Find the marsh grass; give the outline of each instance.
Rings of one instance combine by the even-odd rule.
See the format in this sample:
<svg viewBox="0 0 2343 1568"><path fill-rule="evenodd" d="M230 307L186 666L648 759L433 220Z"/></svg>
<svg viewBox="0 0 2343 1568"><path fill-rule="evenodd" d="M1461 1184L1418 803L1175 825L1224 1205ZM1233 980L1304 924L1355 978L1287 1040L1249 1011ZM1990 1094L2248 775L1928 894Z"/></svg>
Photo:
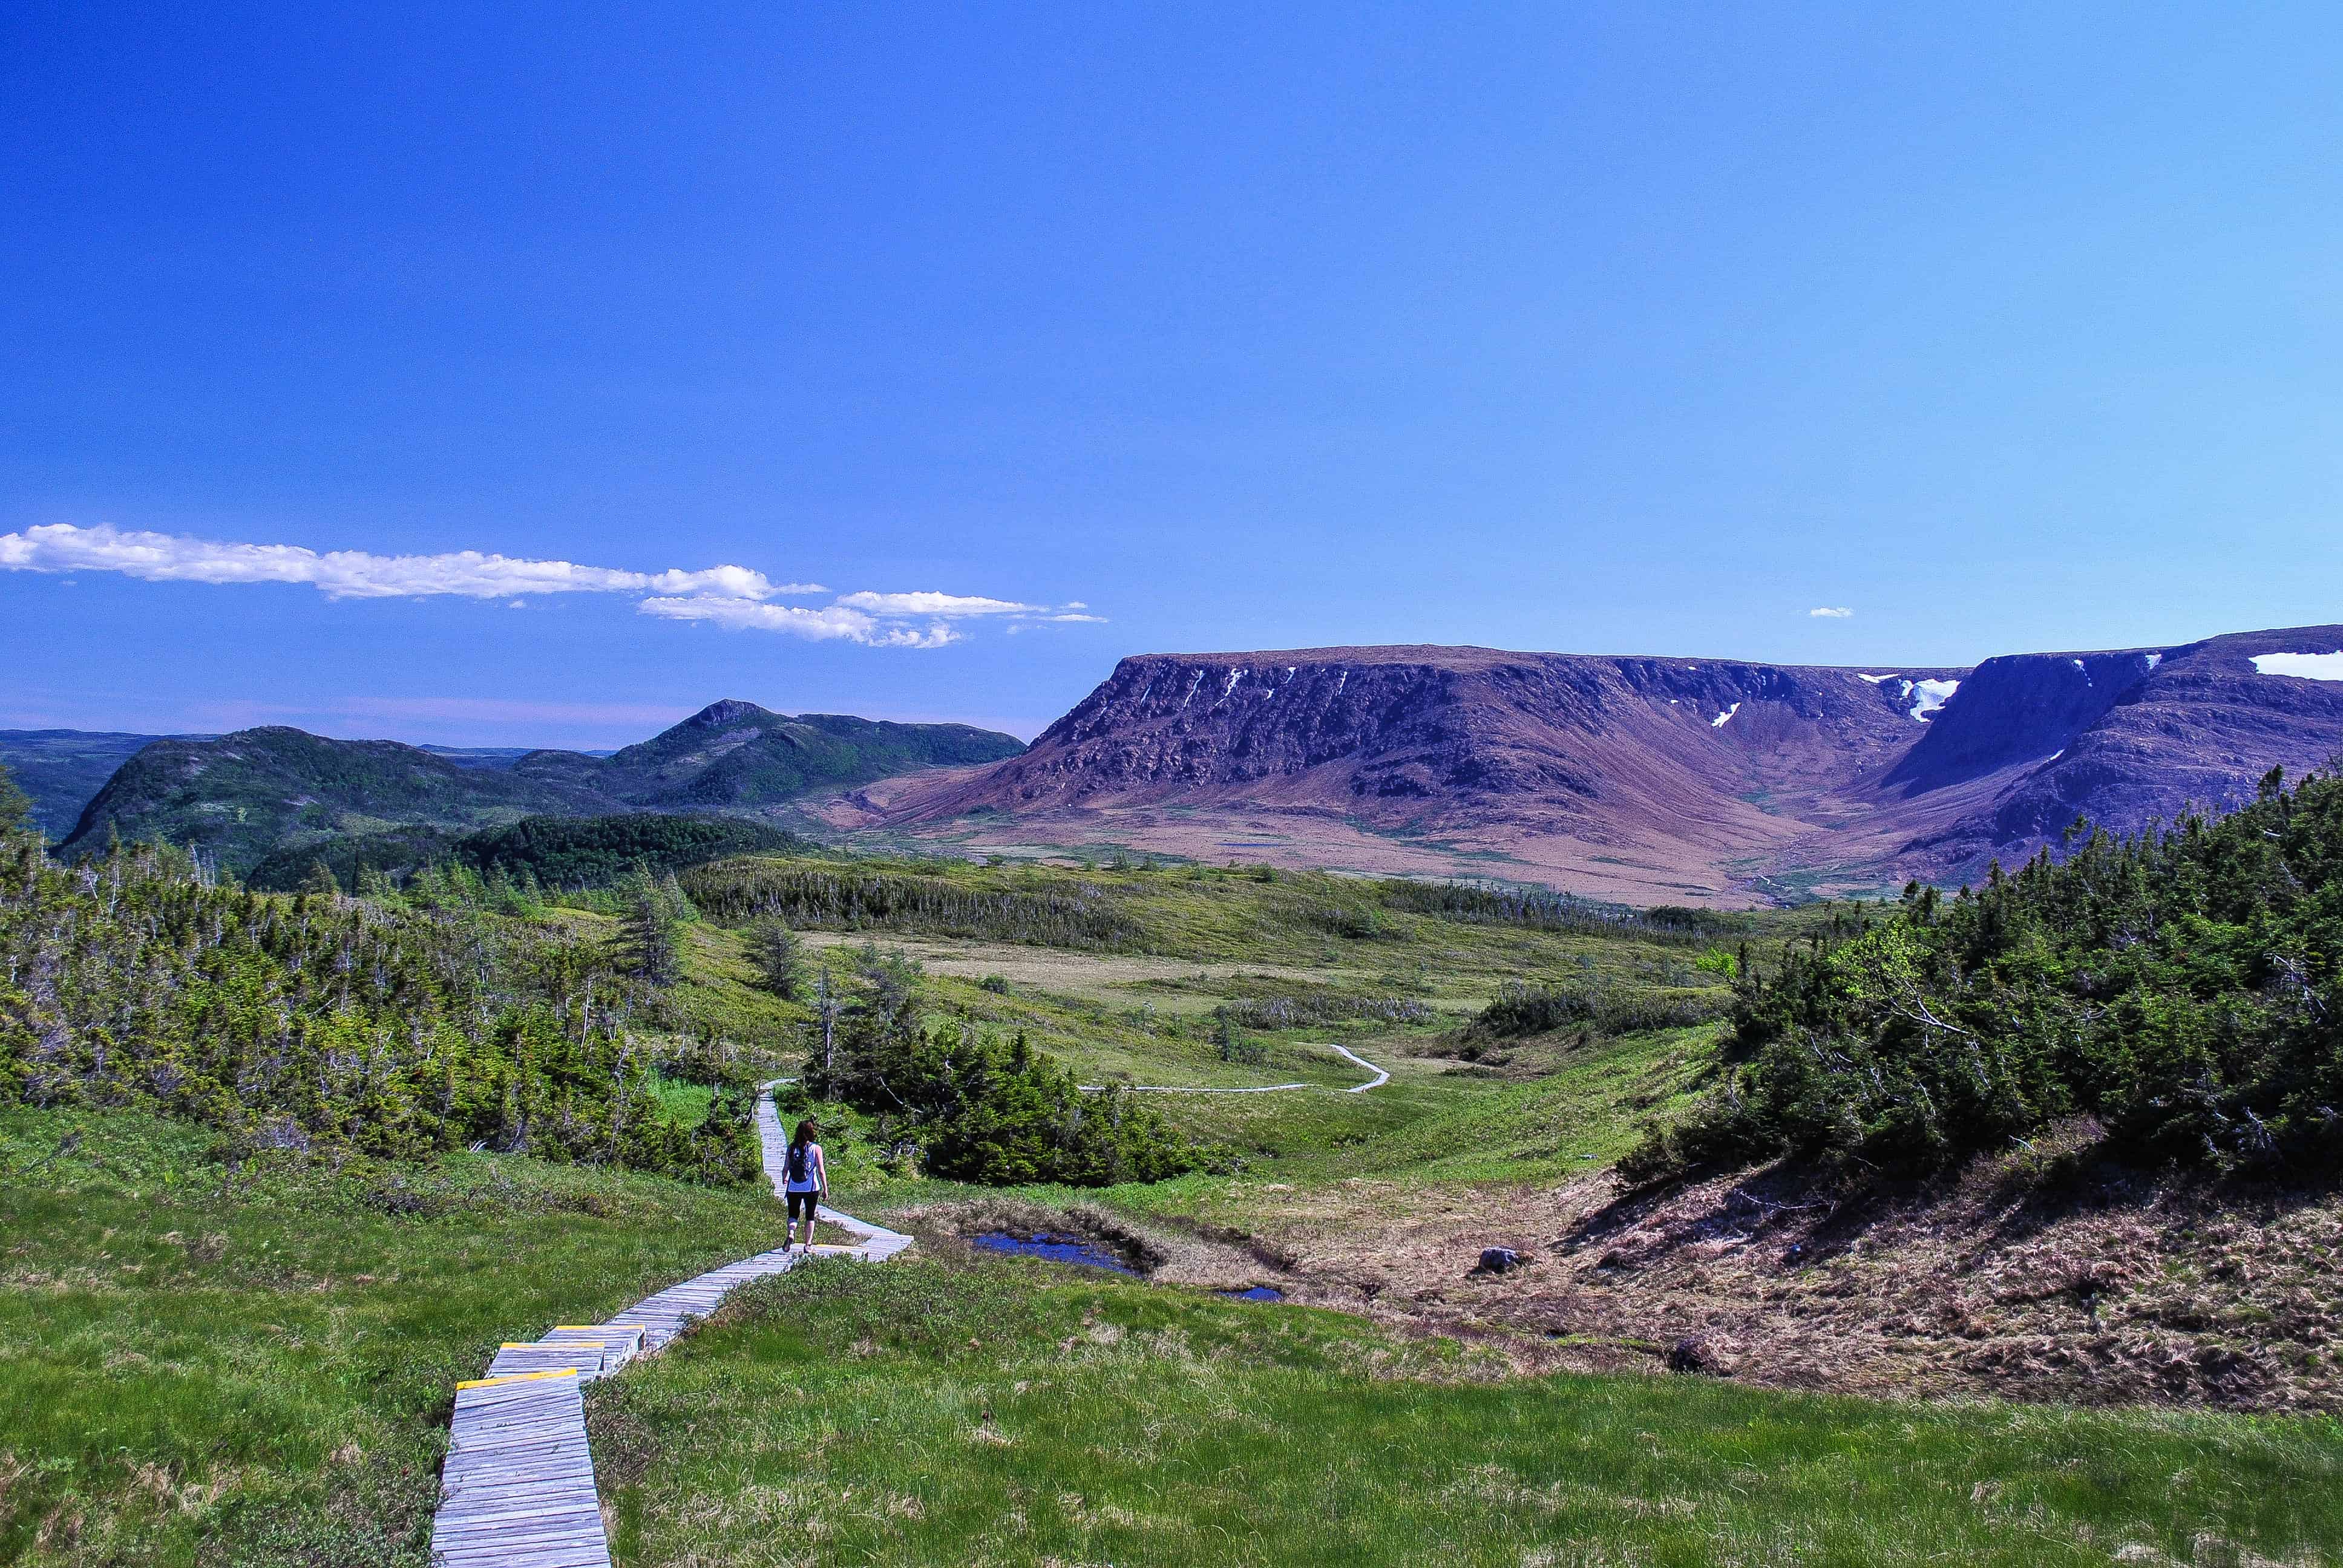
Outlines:
<svg viewBox="0 0 2343 1568"><path fill-rule="evenodd" d="M1754 1391L1696 1376L1503 1378L1500 1364L1446 1341L1396 1342L1350 1318L1087 1276L1029 1261L920 1258L877 1268L829 1264L756 1285L684 1345L592 1391L589 1410L623 1563L2107 1563L2125 1547L2188 1562L2247 1548L2277 1561L2302 1561L2343 1541L2343 1437L2330 1421L1994 1406L1917 1406Z"/></svg>

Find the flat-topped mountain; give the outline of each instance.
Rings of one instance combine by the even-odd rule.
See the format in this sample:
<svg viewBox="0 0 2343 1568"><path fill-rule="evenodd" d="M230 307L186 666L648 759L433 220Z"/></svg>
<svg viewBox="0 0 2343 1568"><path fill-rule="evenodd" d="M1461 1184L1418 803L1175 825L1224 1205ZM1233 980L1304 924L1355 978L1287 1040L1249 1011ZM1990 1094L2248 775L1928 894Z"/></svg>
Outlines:
<svg viewBox="0 0 2343 1568"><path fill-rule="evenodd" d="M1007 818L1025 839L1107 839L1196 855L1237 851L1383 869L1483 869L1645 902L1789 895L1816 886L1871 886L1911 875L1959 877L2053 840L2078 813L2122 829L2245 793L2270 766L2304 770L2343 750L2343 627L2252 633L2162 649L2012 656L1962 668L1779 667L1729 659L1567 655L1420 646L1126 658L1102 684L1020 755L985 769L873 790L879 819L912 829Z"/></svg>
<svg viewBox="0 0 2343 1568"><path fill-rule="evenodd" d="M109 833L202 847L239 874L277 850L341 836L377 835L405 826L470 831L538 816L587 816L644 810L776 818L812 793L850 789L920 769L999 760L1023 749L1013 738L960 725L902 724L837 715L785 716L729 699L712 705L649 740L606 757L557 750L449 753L393 742L329 739L285 727L258 728L216 738L151 741L124 763L83 810L60 851L69 855L102 846Z"/></svg>

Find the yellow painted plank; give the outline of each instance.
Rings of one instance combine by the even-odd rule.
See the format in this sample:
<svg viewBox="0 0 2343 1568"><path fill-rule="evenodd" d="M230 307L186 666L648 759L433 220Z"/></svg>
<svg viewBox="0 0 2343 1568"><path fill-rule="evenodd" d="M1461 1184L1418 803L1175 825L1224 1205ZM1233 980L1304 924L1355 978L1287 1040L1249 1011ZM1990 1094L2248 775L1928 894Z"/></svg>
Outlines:
<svg viewBox="0 0 2343 1568"><path fill-rule="evenodd" d="M578 1373L574 1367L551 1370L504 1374L488 1378L458 1382L455 1386L458 1389L480 1388L516 1382L576 1377Z"/></svg>

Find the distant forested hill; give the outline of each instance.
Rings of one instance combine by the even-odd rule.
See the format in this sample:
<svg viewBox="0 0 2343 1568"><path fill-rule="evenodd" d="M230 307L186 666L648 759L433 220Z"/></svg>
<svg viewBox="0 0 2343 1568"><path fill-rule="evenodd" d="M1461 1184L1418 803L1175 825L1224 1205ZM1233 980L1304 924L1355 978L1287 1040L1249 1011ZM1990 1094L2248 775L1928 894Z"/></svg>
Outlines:
<svg viewBox="0 0 2343 1568"><path fill-rule="evenodd" d="M432 834L450 839L538 817L592 818L646 811L789 819L804 798L930 767L997 760L1023 749L1013 738L965 726L902 724L836 715L781 716L743 701L717 702L653 739L606 758L566 751L532 751L502 768L496 754L443 752L391 742L330 739L277 726L210 739L155 741L127 759L80 814L60 849L68 857L102 850L110 839L170 842L196 849L241 876L271 859L331 845L390 837L405 842L401 855L427 850Z"/></svg>
<svg viewBox="0 0 2343 1568"><path fill-rule="evenodd" d="M610 886L639 865L655 873L679 871L726 857L809 852L813 842L759 821L649 812L584 818L538 817L461 836L429 828L413 828L316 845L292 844L274 851L254 867L246 879L256 890L292 891L301 888L316 865L323 863L346 892L359 889L362 869L400 874L433 865L460 865L487 878L561 892Z"/></svg>
<svg viewBox="0 0 2343 1568"><path fill-rule="evenodd" d="M104 850L110 833L126 841L164 841L200 849L226 869L244 874L277 847L417 825L470 830L538 814L590 814L624 809L621 803L594 790L501 770L468 768L414 747L393 742L331 740L286 727L266 727L206 740L163 740L148 745L123 766L90 803L62 849L66 855Z"/></svg>
<svg viewBox="0 0 2343 1568"><path fill-rule="evenodd" d="M53 841L71 834L85 807L123 764L142 749L161 738L154 735L59 729L0 730L0 765L10 769L17 784L33 802L35 821Z"/></svg>
<svg viewBox="0 0 2343 1568"><path fill-rule="evenodd" d="M1007 735L957 724L907 724L830 714L778 715L744 701L719 701L659 735L613 754L594 778L634 806L666 810L748 810L793 801L816 791L842 789L923 768L989 763L1020 754L1024 745ZM531 758L518 766L524 776L546 775L549 766Z"/></svg>

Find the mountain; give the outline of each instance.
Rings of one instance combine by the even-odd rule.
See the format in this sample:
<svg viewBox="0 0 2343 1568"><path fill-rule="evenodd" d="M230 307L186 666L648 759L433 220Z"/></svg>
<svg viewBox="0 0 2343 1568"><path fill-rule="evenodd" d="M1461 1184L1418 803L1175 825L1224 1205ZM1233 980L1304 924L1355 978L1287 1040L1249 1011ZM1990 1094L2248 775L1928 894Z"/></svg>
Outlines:
<svg viewBox="0 0 2343 1568"><path fill-rule="evenodd" d="M728 700L713 704L656 737L612 754L592 775L601 789L643 809L687 812L753 812L799 800L815 791L842 789L923 769L995 762L1023 751L1023 745L1010 736L958 724L907 724L830 714L779 715L744 701ZM539 752L517 763L515 772L523 778L578 778L572 754Z"/></svg>
<svg viewBox="0 0 2343 1568"><path fill-rule="evenodd" d="M59 850L66 856L102 846L107 834L200 845L231 870L246 873L273 853L346 837L378 837L408 828L466 834L539 816L581 817L646 811L782 818L810 792L850 789L920 768L998 760L1023 749L1013 738L957 725L908 725L830 715L780 716L743 701L715 703L653 739L607 757L538 749L509 761L482 751L445 754L397 742L331 740L282 726L249 729L214 739L156 740L130 757L88 803Z"/></svg>
<svg viewBox="0 0 2343 1568"><path fill-rule="evenodd" d="M1896 784L1910 800L1980 777L1999 781L1990 801L1916 834L1907 849L1920 864L1969 868L1996 853L2006 859L2055 839L2080 815L2110 828L2131 831L2154 819L2170 820L2189 806L2227 806L2250 799L2259 776L2277 766L2294 776L2343 759L2343 625L2233 634L2184 646L2120 654L2033 655L1994 659L1980 667Z"/></svg>
<svg viewBox="0 0 2343 1568"><path fill-rule="evenodd" d="M51 839L70 834L85 805L132 755L161 738L150 735L55 729L0 731L0 766L7 766L19 788L32 799L35 821Z"/></svg>
<svg viewBox="0 0 2343 1568"><path fill-rule="evenodd" d="M495 769L508 769L524 759L536 753L537 748L460 748L425 743L419 749L466 768ZM608 757L608 751L592 751L577 754L595 758Z"/></svg>
<svg viewBox="0 0 2343 1568"><path fill-rule="evenodd" d="M1782 667L1732 660L1569 655L1416 646L1131 658L1021 755L979 771L902 780L865 794L866 819L902 829L1069 842L1107 840L1185 855L1282 859L1386 871L1463 872L1536 880L1636 902L1741 901L1976 874L1990 856L2016 859L2056 838L2079 812L2118 829L2240 797L2272 765L2300 772L2343 749L2342 627L2249 633L2168 648L2014 656L1966 669Z"/></svg>
<svg viewBox="0 0 2343 1568"><path fill-rule="evenodd" d="M331 739L273 725L203 740L164 739L146 746L125 763L86 807L59 852L67 856L103 846L109 829L126 839L163 839L202 848L241 874L280 845L382 831L410 824L471 830L542 814L590 814L624 809L621 804L595 791L492 769L471 768L398 742Z"/></svg>

